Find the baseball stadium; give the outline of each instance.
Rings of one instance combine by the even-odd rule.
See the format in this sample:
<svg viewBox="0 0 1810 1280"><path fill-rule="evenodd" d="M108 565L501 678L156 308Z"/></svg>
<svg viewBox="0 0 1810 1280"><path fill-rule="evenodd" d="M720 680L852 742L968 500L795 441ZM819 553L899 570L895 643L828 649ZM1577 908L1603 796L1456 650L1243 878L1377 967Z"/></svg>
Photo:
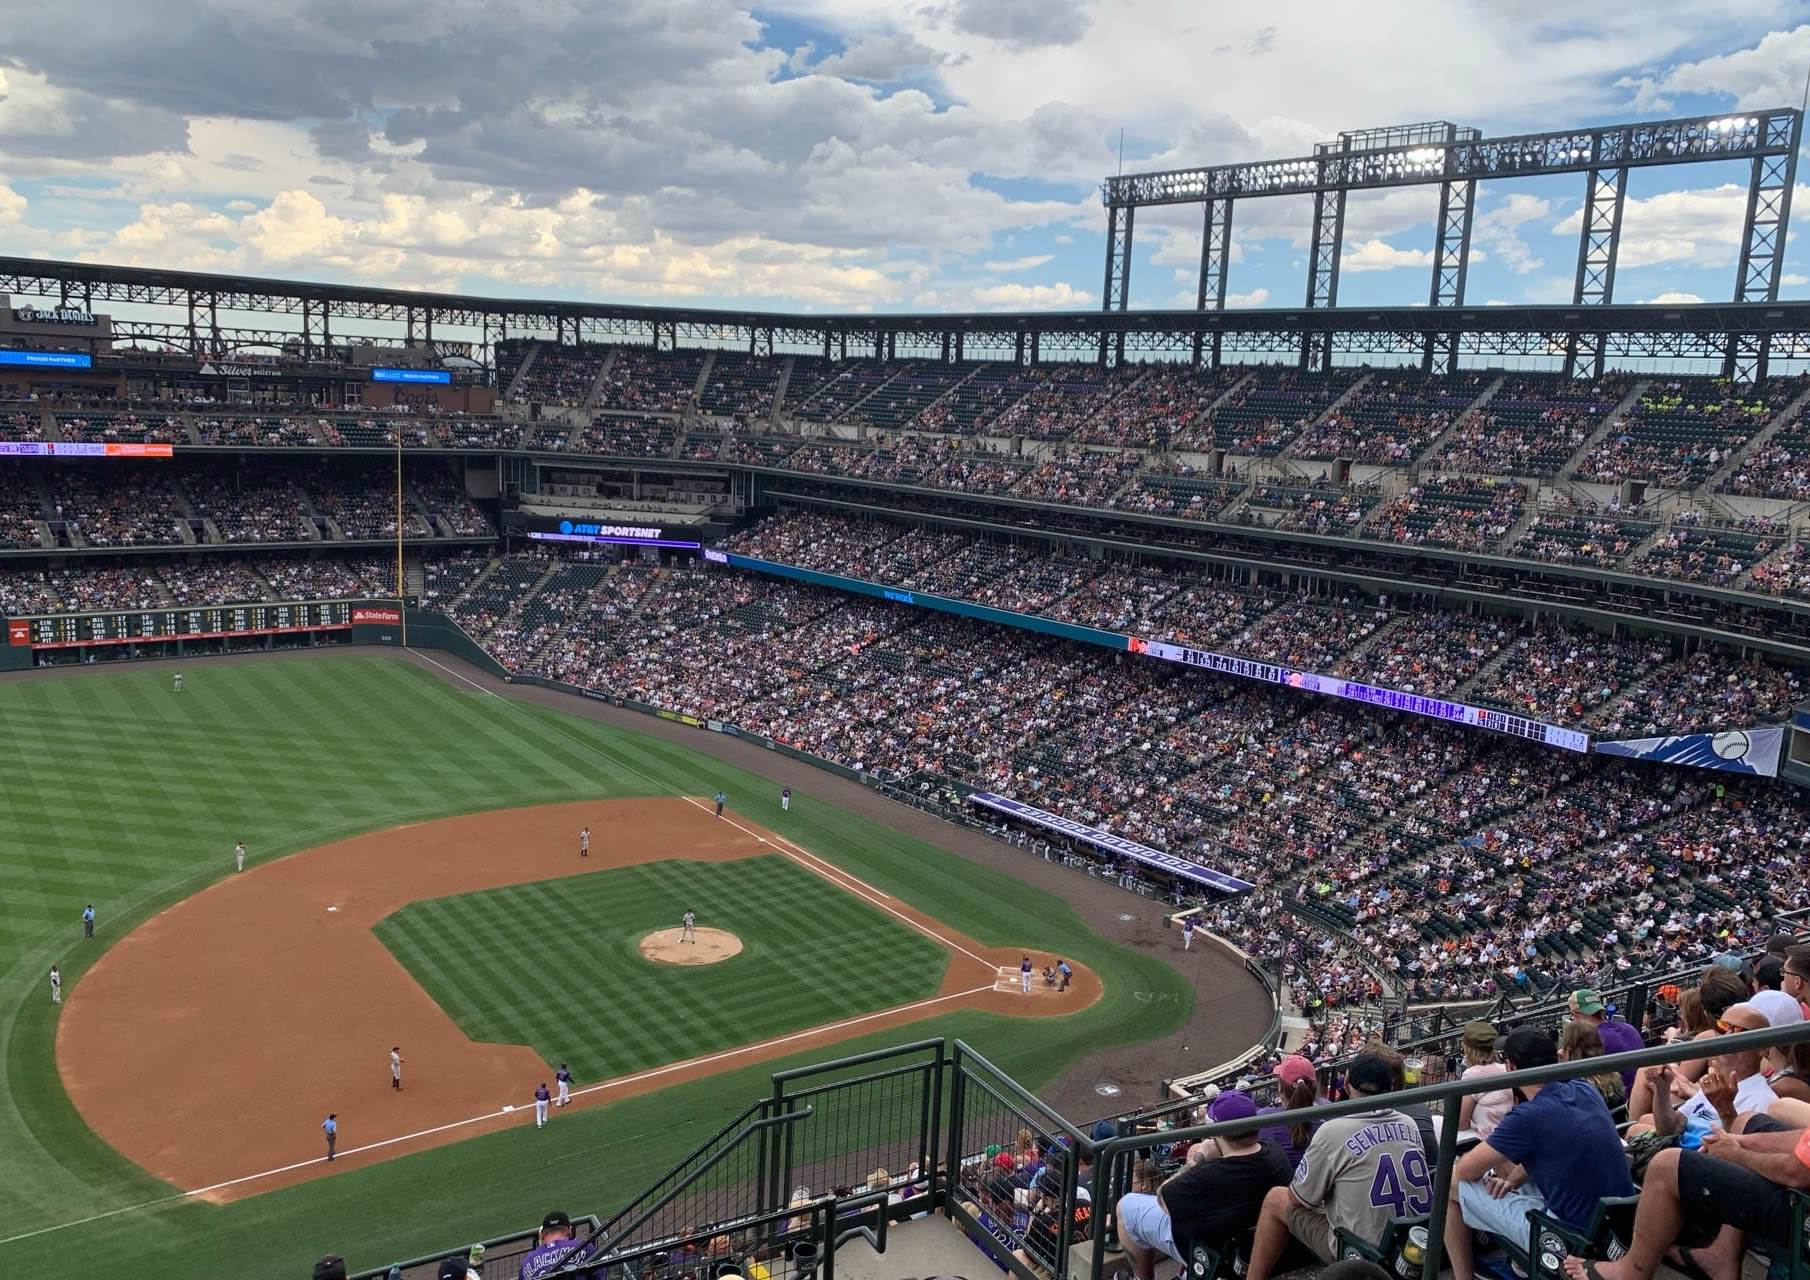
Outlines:
<svg viewBox="0 0 1810 1280"><path fill-rule="evenodd" d="M1447 122L1342 134L1307 156L1109 178L1102 310L1009 313L751 312L495 297L30 257L0 257L0 903L0 1272L9 1277L543 1277L790 1280L1421 1275L1810 1277L1810 792L1810 303L1779 299L1803 113L1788 108L1494 138ZM1726 303L1615 302L1620 220L1631 172L1733 163L1749 182L1735 288ZM1480 307L1464 296L1479 183L1575 178L1586 196L1570 302ZM1439 195L1427 305L1350 308L1337 299L1348 196L1413 186ZM1305 307L1228 308L1233 203L1296 195L1314 202ZM1198 305L1169 311L1129 306L1137 210L1199 205Z"/></svg>

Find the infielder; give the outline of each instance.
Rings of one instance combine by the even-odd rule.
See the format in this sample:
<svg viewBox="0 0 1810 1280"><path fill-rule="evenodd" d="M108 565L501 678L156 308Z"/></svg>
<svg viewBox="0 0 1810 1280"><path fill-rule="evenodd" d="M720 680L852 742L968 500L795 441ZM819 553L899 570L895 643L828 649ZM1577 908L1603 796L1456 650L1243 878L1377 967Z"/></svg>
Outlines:
<svg viewBox="0 0 1810 1280"><path fill-rule="evenodd" d="M1189 950L1194 929L1194 922L1192 917L1185 917L1181 926L1181 935L1184 951Z"/></svg>
<svg viewBox="0 0 1810 1280"><path fill-rule="evenodd" d="M781 797L782 805L782 811L789 811L791 793L789 787L782 789Z"/></svg>
<svg viewBox="0 0 1810 1280"><path fill-rule="evenodd" d="M52 965L49 976L50 980L51 996L53 1004L62 1004L61 988L62 982L57 965Z"/></svg>
<svg viewBox="0 0 1810 1280"><path fill-rule="evenodd" d="M392 1086L394 1090L400 1090L401 1084L402 1067L404 1059L400 1053L399 1046L394 1046L390 1052L390 1072L392 1080Z"/></svg>
<svg viewBox="0 0 1810 1280"><path fill-rule="evenodd" d="M235 847L235 851L236 870L242 873L244 865L246 852L243 841L239 841Z"/></svg>
<svg viewBox="0 0 1810 1280"><path fill-rule="evenodd" d="M581 830L579 839L580 853L580 857L588 857L590 845L590 833L588 825Z"/></svg>
<svg viewBox="0 0 1810 1280"><path fill-rule="evenodd" d="M327 1145L327 1159L330 1163L334 1159L337 1136L337 1128L336 1113L330 1113L322 1125Z"/></svg>
<svg viewBox="0 0 1810 1280"><path fill-rule="evenodd" d="M174 674L173 686L174 684L174 692L179 693L183 690L183 677L182 673L178 672Z"/></svg>
<svg viewBox="0 0 1810 1280"><path fill-rule="evenodd" d="M722 815L726 798L724 793L720 791L714 795L715 816L720 819Z"/></svg>
<svg viewBox="0 0 1810 1280"><path fill-rule="evenodd" d="M1030 995L1032 988L1033 963L1027 953L1022 959L1020 969L1023 994Z"/></svg>
<svg viewBox="0 0 1810 1280"><path fill-rule="evenodd" d="M556 1073L556 1081L558 1089L557 1106L564 1107L569 1103L569 1093L572 1076L566 1064L562 1062Z"/></svg>
<svg viewBox="0 0 1810 1280"><path fill-rule="evenodd" d="M534 1096L537 1128L543 1127L547 1123L549 1103L551 1095L546 1083L542 1082L535 1091Z"/></svg>
<svg viewBox="0 0 1810 1280"><path fill-rule="evenodd" d="M695 928L695 914L688 908L684 913L682 919L682 930L681 943L690 942L696 945Z"/></svg>

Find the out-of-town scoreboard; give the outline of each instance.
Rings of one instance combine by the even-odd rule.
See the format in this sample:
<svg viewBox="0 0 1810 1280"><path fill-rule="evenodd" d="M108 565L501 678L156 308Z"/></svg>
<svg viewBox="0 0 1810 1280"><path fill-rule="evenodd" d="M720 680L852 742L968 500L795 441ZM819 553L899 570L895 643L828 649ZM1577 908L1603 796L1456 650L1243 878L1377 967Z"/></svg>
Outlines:
<svg viewBox="0 0 1810 1280"><path fill-rule="evenodd" d="M393 607L384 611L384 620L356 616L370 611L344 600L336 601L168 609L47 616L9 620L8 637L10 645L52 649L176 639L211 639L349 628L356 621L387 621L397 612Z"/></svg>

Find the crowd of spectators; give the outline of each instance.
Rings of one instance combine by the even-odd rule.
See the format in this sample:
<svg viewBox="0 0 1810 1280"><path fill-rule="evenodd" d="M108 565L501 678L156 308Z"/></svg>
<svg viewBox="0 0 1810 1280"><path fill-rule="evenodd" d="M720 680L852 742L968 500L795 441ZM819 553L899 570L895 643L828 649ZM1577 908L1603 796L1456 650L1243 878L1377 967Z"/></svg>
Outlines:
<svg viewBox="0 0 1810 1280"><path fill-rule="evenodd" d="M1436 471L1487 475L1534 476L1556 475L1630 389L1626 379L1612 378L1595 383L1580 383L1550 375L1505 378L1484 403L1456 425L1427 464Z"/></svg>
<svg viewBox="0 0 1810 1280"><path fill-rule="evenodd" d="M1246 509L1265 513L1261 518L1272 527L1324 535L1337 535L1350 532L1380 500L1375 485L1358 485L1335 489L1322 487L1300 488L1278 484L1257 484L1252 486L1245 500Z"/></svg>
<svg viewBox="0 0 1810 1280"><path fill-rule="evenodd" d="M179 480L198 514L212 521L220 536L226 543L299 541L309 537L314 531L301 512L299 495L285 473L271 466L249 464L238 467L199 467L184 470Z"/></svg>
<svg viewBox="0 0 1810 1280"><path fill-rule="evenodd" d="M250 415L195 414L193 420L197 441L204 445L270 448L275 447L315 447L327 440L324 427L321 435L317 435L314 421L306 418L285 416Z"/></svg>
<svg viewBox="0 0 1810 1280"><path fill-rule="evenodd" d="M456 537L494 537L495 529L468 493L459 477L452 472L436 467L427 467L413 474L413 491L430 514L440 517Z"/></svg>
<svg viewBox="0 0 1810 1280"><path fill-rule="evenodd" d="M44 437L43 412L35 406L20 407L0 406L0 439L12 441L41 441Z"/></svg>
<svg viewBox="0 0 1810 1280"><path fill-rule="evenodd" d="M1702 527L1686 516L1680 516L1629 566L1631 570L1649 575L1701 582L1724 588L1735 586L1750 569L1777 548L1782 530L1776 531L1766 522L1749 520L1734 528Z"/></svg>
<svg viewBox="0 0 1810 1280"><path fill-rule="evenodd" d="M1107 506L1118 491L1129 484L1142 462L1141 454L1129 452L1093 450L1074 446L1058 448L1027 473L1012 489L1013 496L1027 499L1098 507Z"/></svg>
<svg viewBox="0 0 1810 1280"><path fill-rule="evenodd" d="M1307 1002L1330 1008L1373 997L1377 976L1402 989L1455 997L1688 954L1672 920L1748 932L1797 899L1758 877L1741 879L1736 906L1707 891L1735 892L1732 840L1790 859L1810 833L1810 817L1763 793L1605 760L1556 756L1548 748L1171 666L778 580L702 568L673 568L609 574L549 606L561 624L543 635L524 624L535 614L533 583L571 573L554 562L531 559L502 581L493 573L455 610L526 670L741 726L849 765L903 778L926 773L1009 793L1252 879L1264 888L1245 906L1264 935L1301 928L1283 916L1307 903L1341 928L1282 937ZM1430 689L1453 683L1521 637L1485 620L1384 626L1375 651L1383 662ZM749 554L796 561L843 547L855 571L899 574L897 539L875 521L844 525L814 517L748 542ZM1061 564L1036 566L1042 586L986 593L1011 608L1055 592L1119 602L1145 588ZM976 560L970 546L935 571L905 575L955 593L963 585L1014 580L1025 559L1007 549ZM1706 656L1668 669L1648 705L1656 706L1690 684L1699 712L1720 700L1695 680L1717 669ZM1284 650L1316 627L1313 602L1284 601L1268 612L1268 638ZM1791 696L1770 671L1747 683L1735 714L1758 714ZM1327 613L1354 635L1373 629L1349 600ZM1636 874L1633 859L1662 859L1657 875ZM1565 663L1589 661L1572 635Z"/></svg>
<svg viewBox="0 0 1810 1280"><path fill-rule="evenodd" d="M1516 541L1513 551L1515 555L1564 564L1590 564L1607 567L1620 563L1653 531L1654 525L1624 521L1609 513L1569 506L1556 505L1541 510Z"/></svg>
<svg viewBox="0 0 1810 1280"><path fill-rule="evenodd" d="M302 473L297 482L315 512L334 521L347 539L396 539L398 507L394 470L382 467L342 467L331 470ZM435 536L426 519L405 500L402 511L404 538L425 538Z"/></svg>
<svg viewBox="0 0 1810 1280"><path fill-rule="evenodd" d="M183 514L179 500L166 479L156 471L138 470L100 474L89 467L53 469L45 474L56 519L74 524L87 546L113 548L180 544L184 541L177 524Z"/></svg>
<svg viewBox="0 0 1810 1280"><path fill-rule="evenodd" d="M1643 391L1639 401L1580 462L1575 473L1579 479L1611 484L1626 478L1645 479L1665 488L1691 488L1701 484L1804 388L1801 379L1777 378L1769 380L1763 391L1733 386L1723 379L1680 379L1651 382Z"/></svg>
<svg viewBox="0 0 1810 1280"><path fill-rule="evenodd" d="M609 352L607 348L591 344L567 344L541 341L533 352L531 360L512 388L502 383L502 389L517 403L531 404L535 403L574 407L585 405Z"/></svg>
<svg viewBox="0 0 1810 1280"><path fill-rule="evenodd" d="M703 413L764 420L771 415L774 400L784 369L784 360L771 358L735 357L720 353L716 357L710 376L700 397L700 407Z"/></svg>
<svg viewBox="0 0 1810 1280"><path fill-rule="evenodd" d="M1436 378L1395 370L1377 372L1348 395L1341 406L1304 430L1289 451L1292 456L1311 459L1345 458L1361 464L1407 466L1461 415L1490 383L1483 374L1470 373L1450 378Z"/></svg>
<svg viewBox="0 0 1810 1280"><path fill-rule="evenodd" d="M594 407L600 409L630 410L648 413L685 413L691 408L698 379L702 369L703 356L695 352L661 352L625 347L617 348L606 372Z"/></svg>
<svg viewBox="0 0 1810 1280"><path fill-rule="evenodd" d="M34 480L16 471L0 472L0 548L13 549L35 548L43 546L40 524L44 515L43 499Z"/></svg>
<svg viewBox="0 0 1810 1280"><path fill-rule="evenodd" d="M1363 535L1394 542L1486 552L1505 538L1520 516L1529 493L1524 485L1503 481L1446 477L1424 480L1389 502L1362 530Z"/></svg>
<svg viewBox="0 0 1810 1280"><path fill-rule="evenodd" d="M55 413L58 432L64 441L100 443L188 443L188 437L180 417L151 413L93 411L72 413L60 412Z"/></svg>

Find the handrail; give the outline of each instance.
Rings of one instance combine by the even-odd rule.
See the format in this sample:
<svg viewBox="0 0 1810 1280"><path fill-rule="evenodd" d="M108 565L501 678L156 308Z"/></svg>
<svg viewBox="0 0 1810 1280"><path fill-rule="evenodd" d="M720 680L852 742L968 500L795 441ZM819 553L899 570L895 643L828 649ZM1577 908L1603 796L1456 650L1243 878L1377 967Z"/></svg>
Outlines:
<svg viewBox="0 0 1810 1280"><path fill-rule="evenodd" d="M807 1106L798 1110L778 1115L764 1117L747 1126L733 1138L611 1237L606 1238L595 1255L599 1258L608 1257L610 1246L631 1235L750 1137L767 1129L793 1124L814 1114L814 1107ZM575 1242L573 1250L560 1259L555 1271L577 1255L579 1250L607 1229L601 1226L582 1241Z"/></svg>
<svg viewBox="0 0 1810 1280"><path fill-rule="evenodd" d="M1447 1104L1466 1096L1662 1064L1706 1057L1706 1041L1685 1041L1622 1053L1478 1078L1452 1080L1381 1095L1369 1095L1287 1112L1290 1122L1311 1123L1409 1103ZM1448 1106L1440 1134L1436 1175L1422 1280L1437 1280L1443 1263L1443 1233L1457 1143L1456 1109ZM1783 1027L1773 1027L1715 1038L1716 1055L1810 1042L1810 1022ZM1095 1146L1097 1187L1114 1187L1117 1159L1152 1145L1152 1134L1118 1136ZM1249 1134L1276 1122L1275 1113L1162 1133L1160 1141L1167 1143ZM1102 1280L1104 1252L1104 1215L1095 1215L1093 1222L1093 1254L1090 1280Z"/></svg>
<svg viewBox="0 0 1810 1280"><path fill-rule="evenodd" d="M753 1103L686 1155L675 1162L674 1167L627 1204L607 1221L600 1225L599 1230L608 1231L619 1221L633 1210L637 1203L655 1193L672 1173L698 1157L763 1108L766 1104L764 1099Z"/></svg>

